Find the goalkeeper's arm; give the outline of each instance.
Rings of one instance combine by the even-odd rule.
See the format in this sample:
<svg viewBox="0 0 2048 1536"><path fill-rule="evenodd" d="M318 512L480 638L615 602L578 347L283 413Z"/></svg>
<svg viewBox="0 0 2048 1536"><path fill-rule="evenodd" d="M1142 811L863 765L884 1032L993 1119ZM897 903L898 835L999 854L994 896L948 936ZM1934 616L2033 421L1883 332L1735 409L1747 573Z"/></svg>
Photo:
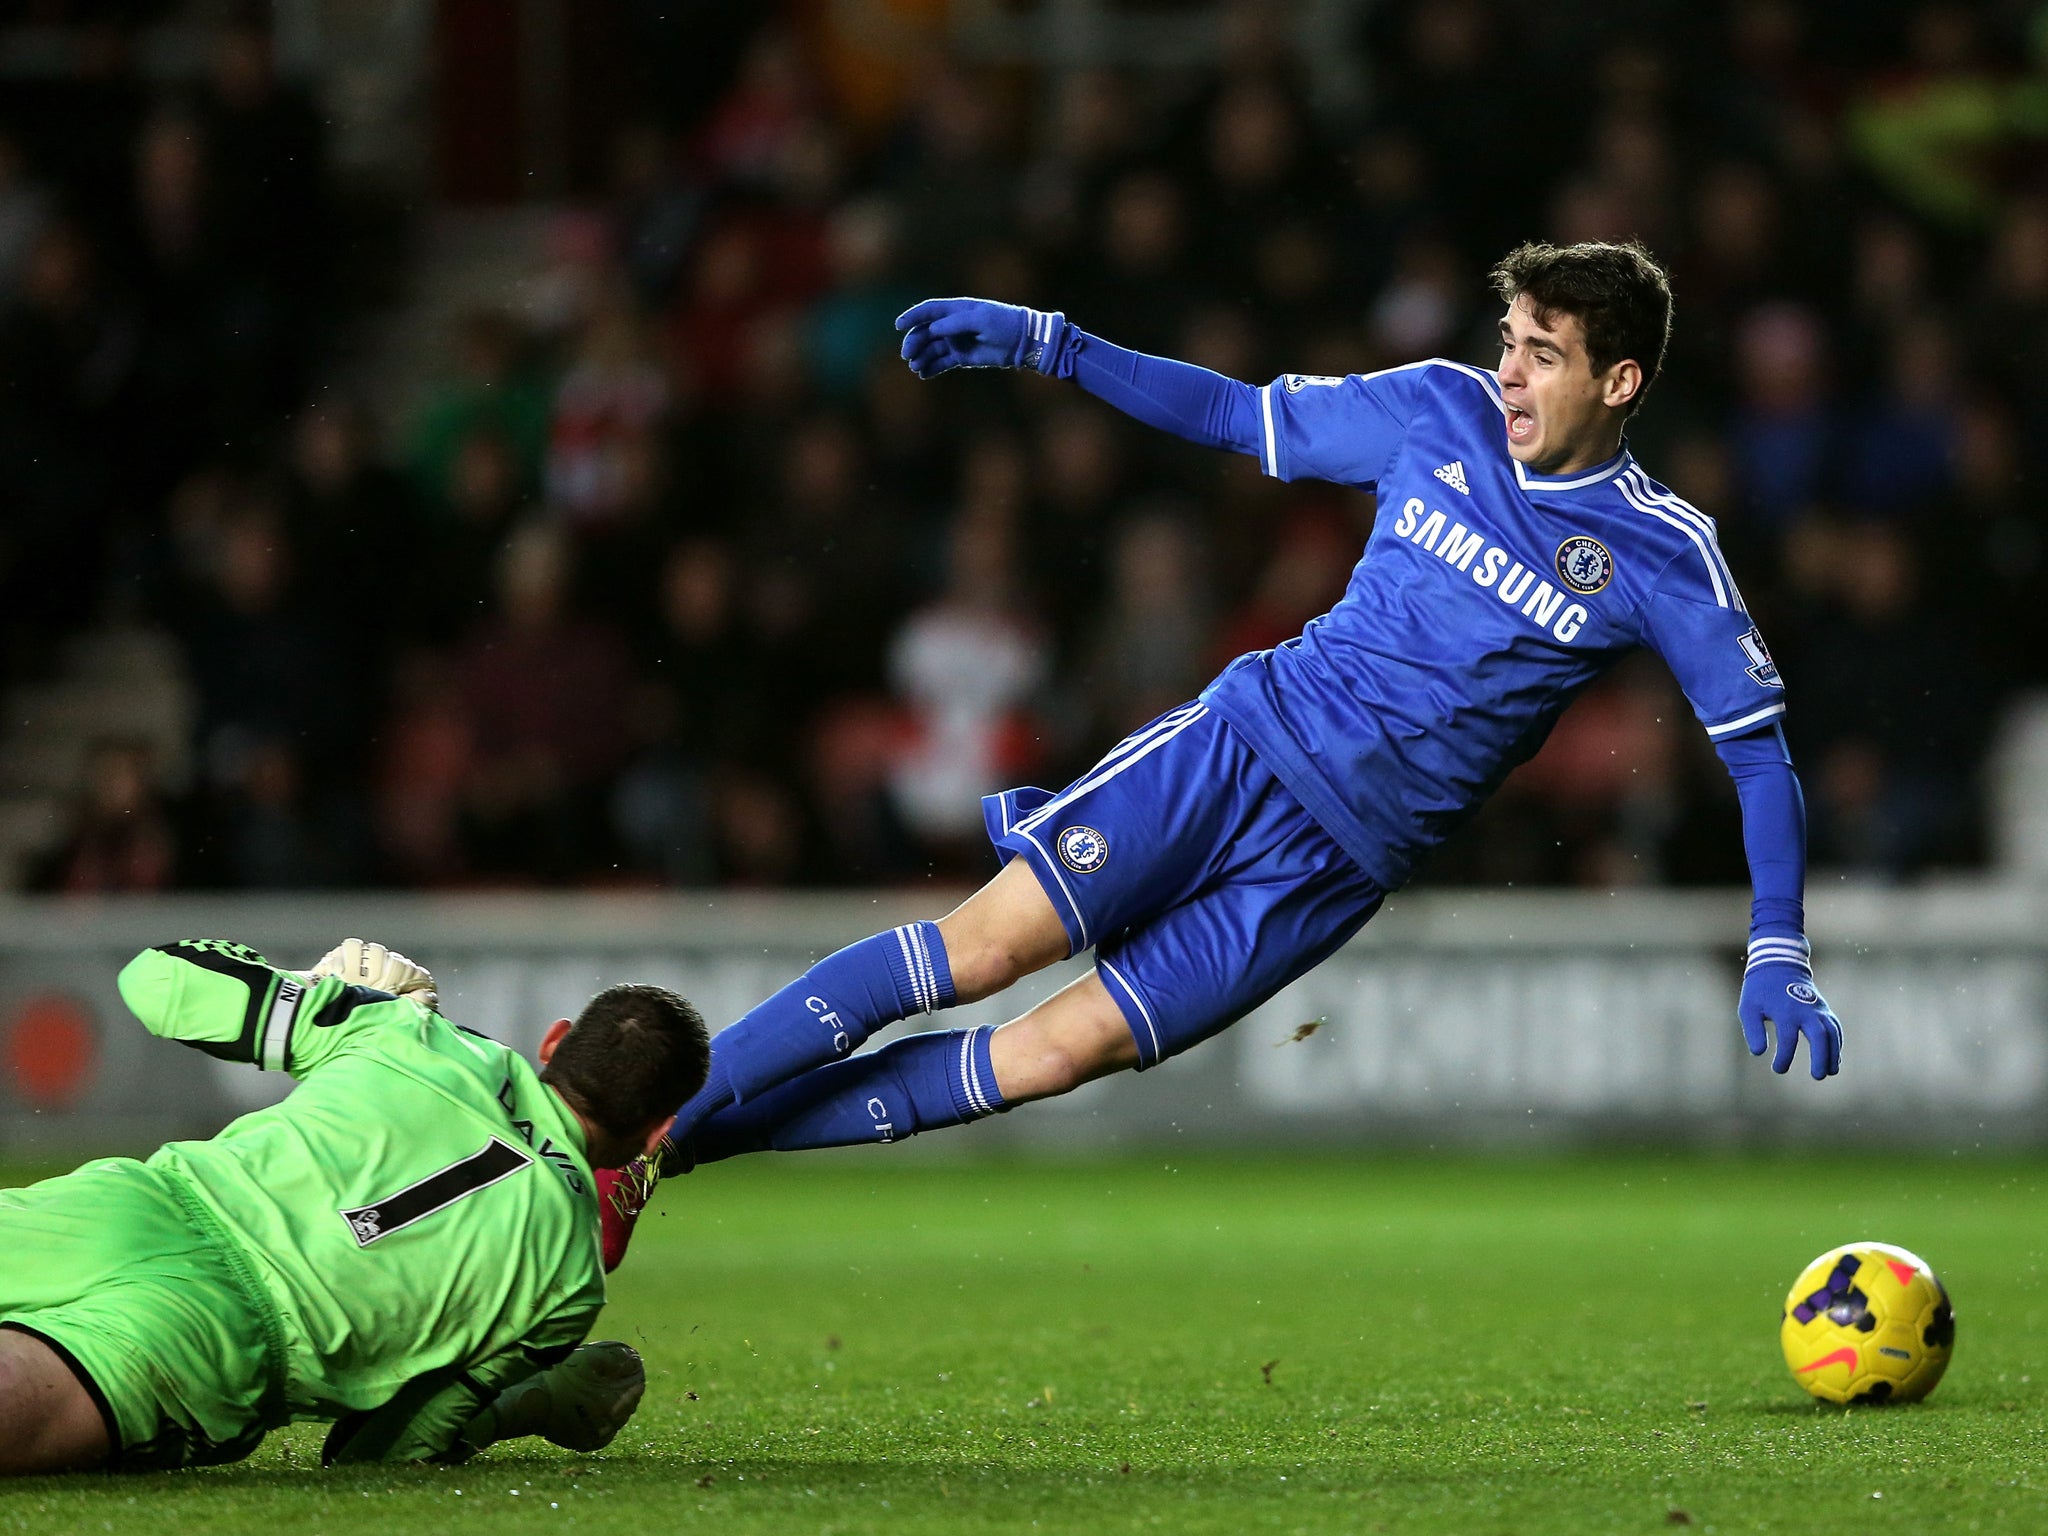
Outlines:
<svg viewBox="0 0 2048 1536"><path fill-rule="evenodd" d="M333 1425L323 1450L323 1464L462 1460L502 1440L538 1434L570 1451L589 1452L604 1448L631 1417L644 1390L644 1370L636 1350L618 1341L602 1341L548 1352L514 1349L476 1367L432 1372L413 1381L380 1409L349 1416Z"/></svg>
<svg viewBox="0 0 2048 1536"><path fill-rule="evenodd" d="M439 1003L431 974L384 946L346 940L306 974L276 967L248 946L221 940L183 940L146 949L121 970L117 983L125 1003L150 1032L225 1060L301 1077L345 1048L360 1029L421 1026ZM388 1006L403 995L406 1008Z"/></svg>

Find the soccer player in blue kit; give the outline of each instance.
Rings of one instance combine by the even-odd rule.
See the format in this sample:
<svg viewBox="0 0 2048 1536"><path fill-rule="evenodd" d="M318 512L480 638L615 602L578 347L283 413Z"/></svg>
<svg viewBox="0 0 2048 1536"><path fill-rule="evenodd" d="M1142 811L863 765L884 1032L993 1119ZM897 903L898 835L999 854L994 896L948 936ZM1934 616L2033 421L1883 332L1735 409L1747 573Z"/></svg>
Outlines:
<svg viewBox="0 0 2048 1536"><path fill-rule="evenodd" d="M947 916L882 933L830 956L715 1038L709 1080L673 1122L667 1169L749 1152L890 1141L1058 1094L1118 1069L1149 1067L1227 1027L1337 950L1543 740L1576 694L1637 646L1664 658L1735 780L1755 897L1738 1016L1749 1050L1787 1072L1803 1036L1815 1080L1839 1070L1841 1027L1814 985L1804 927L1805 809L1781 730L1784 687L1716 543L1714 524L1649 477L1627 449L1623 429L1657 377L1672 321L1667 275L1637 243L1519 247L1491 275L1503 303L1497 371L1439 359L1343 379L1288 374L1258 389L1186 364L1121 350L1051 313L967 298L925 300L898 318L904 360L926 380L958 367L1027 368L1074 383L1139 420L1202 444L1256 456L1268 476L1336 482L1376 493L1377 521L1341 600L1293 641L1236 659L1197 699L1141 728L1060 793L1016 788L983 803L1002 871ZM1023 976L1093 947L1091 972L1006 1025L914 1034L857 1058L853 1051L884 1024L992 995ZM649 1160L622 1177L606 1201L607 1261L615 1263L660 1166Z"/></svg>

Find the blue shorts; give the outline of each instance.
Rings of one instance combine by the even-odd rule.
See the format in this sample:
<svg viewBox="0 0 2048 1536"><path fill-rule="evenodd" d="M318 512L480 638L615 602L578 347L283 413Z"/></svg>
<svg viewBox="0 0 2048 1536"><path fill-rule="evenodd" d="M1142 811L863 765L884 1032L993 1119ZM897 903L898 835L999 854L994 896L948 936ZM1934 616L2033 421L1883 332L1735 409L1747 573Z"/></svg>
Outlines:
<svg viewBox="0 0 2048 1536"><path fill-rule="evenodd" d="M1062 918L1074 954L1093 945L1102 979L1131 1026L1142 1070L1219 1032L1318 964L1356 933L1380 906L1385 894L1319 825L1221 717L1197 702L1169 712L1127 738L1065 791L1019 788L983 799L989 834L1001 856L1026 858Z"/></svg>

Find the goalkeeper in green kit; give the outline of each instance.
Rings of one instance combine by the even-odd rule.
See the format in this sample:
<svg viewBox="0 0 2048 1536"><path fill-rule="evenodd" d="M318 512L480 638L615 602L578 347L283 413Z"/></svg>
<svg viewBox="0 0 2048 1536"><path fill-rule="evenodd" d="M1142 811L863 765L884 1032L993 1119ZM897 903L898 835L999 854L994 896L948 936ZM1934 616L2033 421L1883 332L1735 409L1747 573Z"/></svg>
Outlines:
<svg viewBox="0 0 2048 1536"><path fill-rule="evenodd" d="M145 1162L106 1158L28 1188L0 1191L0 1475L105 1467L141 1470L223 1463L250 1455L267 1431L294 1420L332 1421L324 1461L455 1460L499 1439L537 1433L578 1451L602 1447L632 1413L644 1382L637 1354L621 1343L581 1344L605 1300L594 1173L653 1150L678 1104L702 1086L709 1051L703 1020L685 1000L656 986L612 986L543 1036L537 1070L511 1050L439 1018L431 975L383 947L350 940L305 975L277 968L240 944L190 940L144 951L120 973L121 996L149 1031L228 1060L291 1074L301 1085L281 1104L241 1117L210 1141L169 1143Z"/></svg>

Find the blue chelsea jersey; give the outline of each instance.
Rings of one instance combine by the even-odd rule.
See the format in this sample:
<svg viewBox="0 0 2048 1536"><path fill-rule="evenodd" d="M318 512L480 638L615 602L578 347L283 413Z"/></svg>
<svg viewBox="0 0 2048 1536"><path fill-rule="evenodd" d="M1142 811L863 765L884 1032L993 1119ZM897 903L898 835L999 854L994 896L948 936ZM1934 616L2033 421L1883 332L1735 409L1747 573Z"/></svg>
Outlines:
<svg viewBox="0 0 2048 1536"><path fill-rule="evenodd" d="M1496 376L1466 365L1437 360L1369 375L1334 378L1287 375L1258 391L1263 471L1284 480L1321 479L1377 492L1377 522L1340 602L1293 641L1237 659L1203 694L1322 825L1384 889L1402 885L1420 855L1446 838L1519 763L1534 755L1571 699L1628 651L1646 645L1666 660L1710 736L1720 739L1767 727L1784 709L1782 684L1720 553L1713 523L1647 476L1628 453L1572 477L1537 476L1509 456Z"/></svg>

